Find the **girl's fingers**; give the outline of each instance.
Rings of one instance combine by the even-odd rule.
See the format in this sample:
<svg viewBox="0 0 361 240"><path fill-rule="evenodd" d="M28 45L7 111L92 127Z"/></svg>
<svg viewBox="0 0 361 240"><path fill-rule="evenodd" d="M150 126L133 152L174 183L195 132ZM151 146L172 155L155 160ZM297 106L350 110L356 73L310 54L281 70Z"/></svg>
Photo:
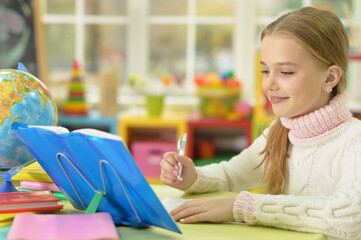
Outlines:
<svg viewBox="0 0 361 240"><path fill-rule="evenodd" d="M161 169L161 176L163 176L172 180L176 180L177 178L178 173L175 169L173 172L170 172L164 169Z"/></svg>
<svg viewBox="0 0 361 240"><path fill-rule="evenodd" d="M227 197L225 198L207 198L190 201L183 204L177 208L170 212L170 213L174 220L178 220L182 223L207 222L234 221L233 212L233 207L236 197Z"/></svg>
<svg viewBox="0 0 361 240"><path fill-rule="evenodd" d="M205 212L201 212L201 213L190 216L183 218L182 217L179 221L184 224L191 223L203 222L207 220L207 214Z"/></svg>
<svg viewBox="0 0 361 240"><path fill-rule="evenodd" d="M194 165L193 160L185 156L182 156L177 153L173 152L168 152L164 154L163 159L162 161L166 162L171 166L177 169L178 169L178 163L180 163L184 166L186 167L190 167ZM161 166L163 167L162 164Z"/></svg>
<svg viewBox="0 0 361 240"><path fill-rule="evenodd" d="M163 159L164 160L168 162L169 164L173 166L178 165L178 163L176 159L175 158L176 154L177 156L178 154L174 152L168 152L164 154Z"/></svg>
<svg viewBox="0 0 361 240"><path fill-rule="evenodd" d="M161 168L166 170L170 172L175 171L173 170L177 170L173 167L175 166L169 163L169 162L164 159L162 160L161 160L160 164Z"/></svg>
<svg viewBox="0 0 361 240"><path fill-rule="evenodd" d="M189 158L185 156L183 156L176 154L174 157L177 162L177 165L179 161L183 166L188 167L192 166L194 164L192 159Z"/></svg>
<svg viewBox="0 0 361 240"><path fill-rule="evenodd" d="M160 163L161 171L161 181L166 184L179 189L186 189L192 185L196 178L196 174L193 162L191 159L185 156L179 156L178 153L172 152L168 152L164 154L163 158ZM178 165L179 161L183 166L183 170L181 175L184 181L178 181L180 180L176 177L179 176L179 169Z"/></svg>
<svg viewBox="0 0 361 240"><path fill-rule="evenodd" d="M175 221L177 221L183 219L187 219L191 217L193 217L193 219L199 219L195 216L202 214L204 211L202 206L198 205L193 205L195 206L188 207L182 210L175 213L172 210L171 215Z"/></svg>
<svg viewBox="0 0 361 240"><path fill-rule="evenodd" d="M168 172L172 173L176 171L178 171L178 165L176 165L172 163L171 164L168 160L165 159L161 160L160 165L160 166L162 170L166 170ZM177 173L178 175L178 172Z"/></svg>
<svg viewBox="0 0 361 240"><path fill-rule="evenodd" d="M166 184L171 185L177 184L179 181L177 179L169 178L163 175L161 175L160 178L161 181Z"/></svg>
<svg viewBox="0 0 361 240"><path fill-rule="evenodd" d="M182 204L170 212L171 216L174 216L191 208L193 208L197 207L202 206L202 200L200 199L195 199L186 202Z"/></svg>

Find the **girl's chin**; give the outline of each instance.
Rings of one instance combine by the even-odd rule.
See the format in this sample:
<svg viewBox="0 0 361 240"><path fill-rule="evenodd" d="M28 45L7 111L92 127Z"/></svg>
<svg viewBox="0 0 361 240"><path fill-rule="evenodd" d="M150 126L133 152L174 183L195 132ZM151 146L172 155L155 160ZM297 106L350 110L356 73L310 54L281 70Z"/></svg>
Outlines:
<svg viewBox="0 0 361 240"><path fill-rule="evenodd" d="M273 108L273 114L278 117L281 118L291 118L295 116L290 113L288 113L284 111L277 111L277 109Z"/></svg>

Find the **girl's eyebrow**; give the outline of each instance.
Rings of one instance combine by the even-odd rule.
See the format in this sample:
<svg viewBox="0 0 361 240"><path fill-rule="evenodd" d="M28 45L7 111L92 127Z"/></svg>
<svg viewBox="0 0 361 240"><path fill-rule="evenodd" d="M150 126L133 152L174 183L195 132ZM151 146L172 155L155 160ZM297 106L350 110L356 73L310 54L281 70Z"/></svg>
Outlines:
<svg viewBox="0 0 361 240"><path fill-rule="evenodd" d="M286 65L291 66L297 66L297 64L293 62L285 61L286 62L281 62L274 64L277 65L282 66ZM261 61L260 60L260 64L263 65L267 65L265 62Z"/></svg>

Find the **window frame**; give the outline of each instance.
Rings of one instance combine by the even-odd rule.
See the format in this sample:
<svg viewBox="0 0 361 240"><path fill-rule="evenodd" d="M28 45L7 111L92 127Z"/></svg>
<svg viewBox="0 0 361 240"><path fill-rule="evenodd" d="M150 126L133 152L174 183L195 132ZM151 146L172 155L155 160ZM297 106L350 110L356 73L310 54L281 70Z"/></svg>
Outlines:
<svg viewBox="0 0 361 240"><path fill-rule="evenodd" d="M256 8L256 2L245 0L234 0L234 16L225 17L215 16L196 16L196 0L187 0L187 15L166 16L162 15L150 15L149 10L150 0L127 0L126 5L127 6L126 15L122 16L96 15L85 15L85 0L74 0L75 6L74 14L52 14L42 13L41 20L43 24L73 24L75 27L74 39L75 37L75 58L84 64L85 54L85 28L87 24L95 24L104 25L109 24L122 26L126 26L127 38L127 67L126 72L129 74L135 72L142 76L147 76L149 64L149 25L180 24L185 24L187 29L186 44L186 70L185 89L189 93L185 95L191 96L194 91L195 87L193 83L193 78L195 73L196 35L197 26L203 24L233 24L233 44L232 48L234 60L234 72L236 76L240 77L243 83L243 98L247 100L253 100L255 97L255 53L259 46L259 40L255 37L257 27L274 20L274 18L257 17L255 12ZM354 23L361 30L361 3L354 0L356 15ZM95 92L90 91L90 102L98 103L98 94L95 86ZM122 87L123 83L119 85L121 98L121 102L126 101L123 96L127 94ZM307 6L312 5L312 0L302 0L302 6ZM344 24L349 25L348 21L343 20Z"/></svg>

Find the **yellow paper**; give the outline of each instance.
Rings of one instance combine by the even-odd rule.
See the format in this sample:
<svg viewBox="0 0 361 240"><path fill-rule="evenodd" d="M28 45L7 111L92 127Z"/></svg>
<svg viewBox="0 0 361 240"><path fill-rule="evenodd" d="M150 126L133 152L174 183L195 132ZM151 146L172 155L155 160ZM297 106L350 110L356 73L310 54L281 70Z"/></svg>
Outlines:
<svg viewBox="0 0 361 240"><path fill-rule="evenodd" d="M2 222L0 222L0 227L3 227L11 225L13 221L13 219L10 220Z"/></svg>
<svg viewBox="0 0 361 240"><path fill-rule="evenodd" d="M3 222L11 220L19 213L3 213L1 214L0 215L0 222Z"/></svg>
<svg viewBox="0 0 361 240"><path fill-rule="evenodd" d="M21 171L12 177L13 180L21 180L38 181L49 182L53 182L51 178L48 175L43 169L38 162L34 162L34 163L24 167Z"/></svg>

